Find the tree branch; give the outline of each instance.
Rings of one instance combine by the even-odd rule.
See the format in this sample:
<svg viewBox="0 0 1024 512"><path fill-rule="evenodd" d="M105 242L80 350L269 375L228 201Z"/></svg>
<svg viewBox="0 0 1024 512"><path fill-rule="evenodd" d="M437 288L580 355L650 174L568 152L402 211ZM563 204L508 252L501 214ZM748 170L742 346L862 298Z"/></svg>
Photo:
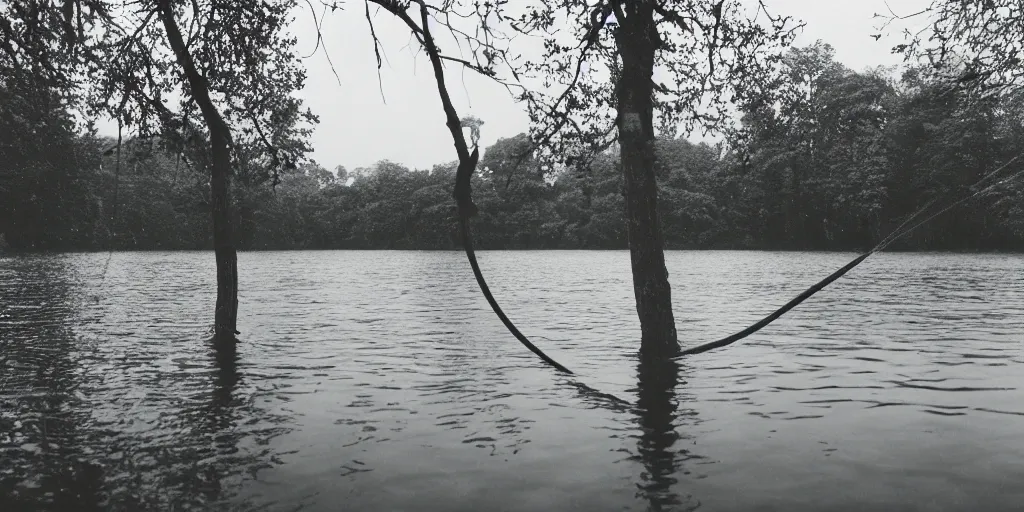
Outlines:
<svg viewBox="0 0 1024 512"><path fill-rule="evenodd" d="M561 371L571 374L572 372L545 354L525 337L504 313L491 293L481 271L475 256L469 224L470 217L477 210L471 199L471 180L479 159L479 147L475 146L470 154L462 127L462 123L452 102L445 83L443 61L429 27L429 8L423 0L410 0L419 5L421 25L417 25L405 10L409 5L404 6L393 0L372 0L400 19L417 35L429 58L433 69L438 91L446 117L446 122L452 137L459 159L459 163L456 173L456 181L453 194L457 204L464 249L479 287L493 310L508 330L525 346L548 364Z"/></svg>
<svg viewBox="0 0 1024 512"><path fill-rule="evenodd" d="M174 19L173 8L169 0L159 0L159 7L170 45L184 71L192 93L204 117L212 132L211 136L223 136L231 146L231 137L230 130L223 118L214 105L209 92L209 86L197 69L185 46L181 33Z"/></svg>
<svg viewBox="0 0 1024 512"><path fill-rule="evenodd" d="M383 101L386 105L386 98L383 91L382 80L380 71L383 63L380 50L380 41L376 34L374 25L369 10L369 0L364 0L365 10L365 17L368 23L373 41L375 54L377 62L377 73L379 89Z"/></svg>

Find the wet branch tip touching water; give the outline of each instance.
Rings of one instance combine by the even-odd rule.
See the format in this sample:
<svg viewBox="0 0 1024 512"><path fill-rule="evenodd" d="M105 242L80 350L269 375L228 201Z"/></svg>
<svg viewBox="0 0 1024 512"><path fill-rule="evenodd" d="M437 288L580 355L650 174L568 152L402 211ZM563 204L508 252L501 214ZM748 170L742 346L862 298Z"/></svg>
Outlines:
<svg viewBox="0 0 1024 512"><path fill-rule="evenodd" d="M548 364L562 372L572 374L566 367L555 361L534 345L521 333L504 313L489 290L476 259L469 224L470 217L475 214L477 209L472 200L471 193L471 180L476 169L479 158L479 124L473 127L473 150L471 154L462 128L467 124L458 115L446 87L441 55L431 33L427 4L419 3L421 24L417 26L416 22L398 5L377 2L405 23L423 46L431 62L438 92L446 118L446 124L451 134L459 159L453 195L456 202L464 250L472 268L476 281L491 307L508 330L525 346Z"/></svg>
<svg viewBox="0 0 1024 512"><path fill-rule="evenodd" d="M502 310L491 293L478 264L473 248L470 230L467 217L463 216L460 223L463 234L464 249L478 284L487 301L506 327L521 343L547 363L561 372L572 375L573 372L550 357L529 341L515 326Z"/></svg>

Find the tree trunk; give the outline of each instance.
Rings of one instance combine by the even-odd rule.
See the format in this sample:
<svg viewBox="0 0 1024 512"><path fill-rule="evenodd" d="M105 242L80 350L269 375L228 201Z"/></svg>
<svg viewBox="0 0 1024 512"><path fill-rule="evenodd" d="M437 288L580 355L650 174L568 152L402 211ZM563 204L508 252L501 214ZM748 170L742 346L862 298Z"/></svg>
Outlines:
<svg viewBox="0 0 1024 512"><path fill-rule="evenodd" d="M207 82L197 69L174 19L174 13L170 0L160 0L159 9L171 48L188 81L190 91L201 111L210 133L211 164L211 195L215 256L217 267L217 297L215 313L214 344L220 349L234 348L236 333L238 300L237 257L232 235L230 190L231 172L231 134L227 125L211 99Z"/></svg>
<svg viewBox="0 0 1024 512"><path fill-rule="evenodd" d="M620 20L615 37L623 64L616 91L619 114L618 125L621 160L624 176L628 237L637 310L642 329L641 354L671 356L679 352L672 309L671 294L664 258L664 242L657 212L657 186L654 167L653 88L653 72L655 53L660 41L653 17L653 0L638 0L625 4L625 18Z"/></svg>
<svg viewBox="0 0 1024 512"><path fill-rule="evenodd" d="M211 175L211 195L215 256L217 267L217 286L218 290L215 311L215 343L219 345L233 345L237 332L238 287L237 268L237 256L234 244L231 221L230 172L230 150L227 137L222 133L215 134L211 129L212 170Z"/></svg>

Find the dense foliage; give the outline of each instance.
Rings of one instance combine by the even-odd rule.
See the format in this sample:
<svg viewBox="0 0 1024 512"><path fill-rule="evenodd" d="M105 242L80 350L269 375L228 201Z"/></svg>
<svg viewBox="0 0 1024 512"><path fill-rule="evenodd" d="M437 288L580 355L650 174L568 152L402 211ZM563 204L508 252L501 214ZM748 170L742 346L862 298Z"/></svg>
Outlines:
<svg viewBox="0 0 1024 512"><path fill-rule="evenodd" d="M971 184L1024 150L1024 99L1018 96L969 97L971 92L950 89L911 69L895 80L883 70L854 73L835 62L827 44L792 50L784 61L789 76L777 107L745 111L742 130L731 145L696 144L680 139L659 139L657 149L661 217L668 248L862 249L872 244L932 198L947 203L964 194ZM57 102L46 102L42 91L35 102L1 102L4 138L0 196L2 225L9 248L30 250L191 249L210 248L208 177L150 140L126 140L121 149L120 176L116 176L116 142L77 135ZM283 173L279 185L241 179L235 186L238 243L241 249L448 249L458 247L451 190L456 164L440 164L429 170L413 170L385 160L370 168L331 171L311 163ZM552 172L533 160L521 163L518 157L531 142L524 134L486 148L472 189L481 214L474 220L480 248L622 248L626 247L622 177L614 147L590 161ZM943 250L1024 250L1024 179L1011 179L918 230L892 248ZM1024 159L1010 164L1005 177L1024 165ZM32 119L35 132L19 128Z"/></svg>

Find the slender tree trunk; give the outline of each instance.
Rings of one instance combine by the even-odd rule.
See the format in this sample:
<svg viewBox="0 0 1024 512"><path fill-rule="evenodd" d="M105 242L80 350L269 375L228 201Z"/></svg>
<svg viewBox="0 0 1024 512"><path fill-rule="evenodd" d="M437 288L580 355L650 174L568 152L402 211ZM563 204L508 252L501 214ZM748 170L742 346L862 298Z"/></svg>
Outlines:
<svg viewBox="0 0 1024 512"><path fill-rule="evenodd" d="M207 82L197 69L175 20L171 0L160 0L159 5L162 21L166 31L169 43L188 81L191 92L201 111L210 133L211 164L211 196L215 255L217 267L217 292L214 341L218 348L234 348L236 333L238 300L237 257L232 235L230 190L231 180L231 134L227 125L211 99Z"/></svg>
<svg viewBox="0 0 1024 512"><path fill-rule="evenodd" d="M636 0L625 4L625 19L620 19L616 39L622 62L622 68L616 91L619 114L618 127L622 167L624 173L628 235L635 295L642 333L641 352L648 355L674 356L679 351L672 308L670 285L664 259L664 243L657 211L657 186L654 167L653 88L653 72L655 53L660 41L653 17L653 0Z"/></svg>
<svg viewBox="0 0 1024 512"><path fill-rule="evenodd" d="M211 194L215 256L217 267L217 285L218 289L215 313L215 340L217 344L233 344L237 330L238 288L237 265L237 256L234 244L231 220L231 203L230 188L231 184L229 139L221 132L214 136L211 129L211 146L213 161L211 176Z"/></svg>

